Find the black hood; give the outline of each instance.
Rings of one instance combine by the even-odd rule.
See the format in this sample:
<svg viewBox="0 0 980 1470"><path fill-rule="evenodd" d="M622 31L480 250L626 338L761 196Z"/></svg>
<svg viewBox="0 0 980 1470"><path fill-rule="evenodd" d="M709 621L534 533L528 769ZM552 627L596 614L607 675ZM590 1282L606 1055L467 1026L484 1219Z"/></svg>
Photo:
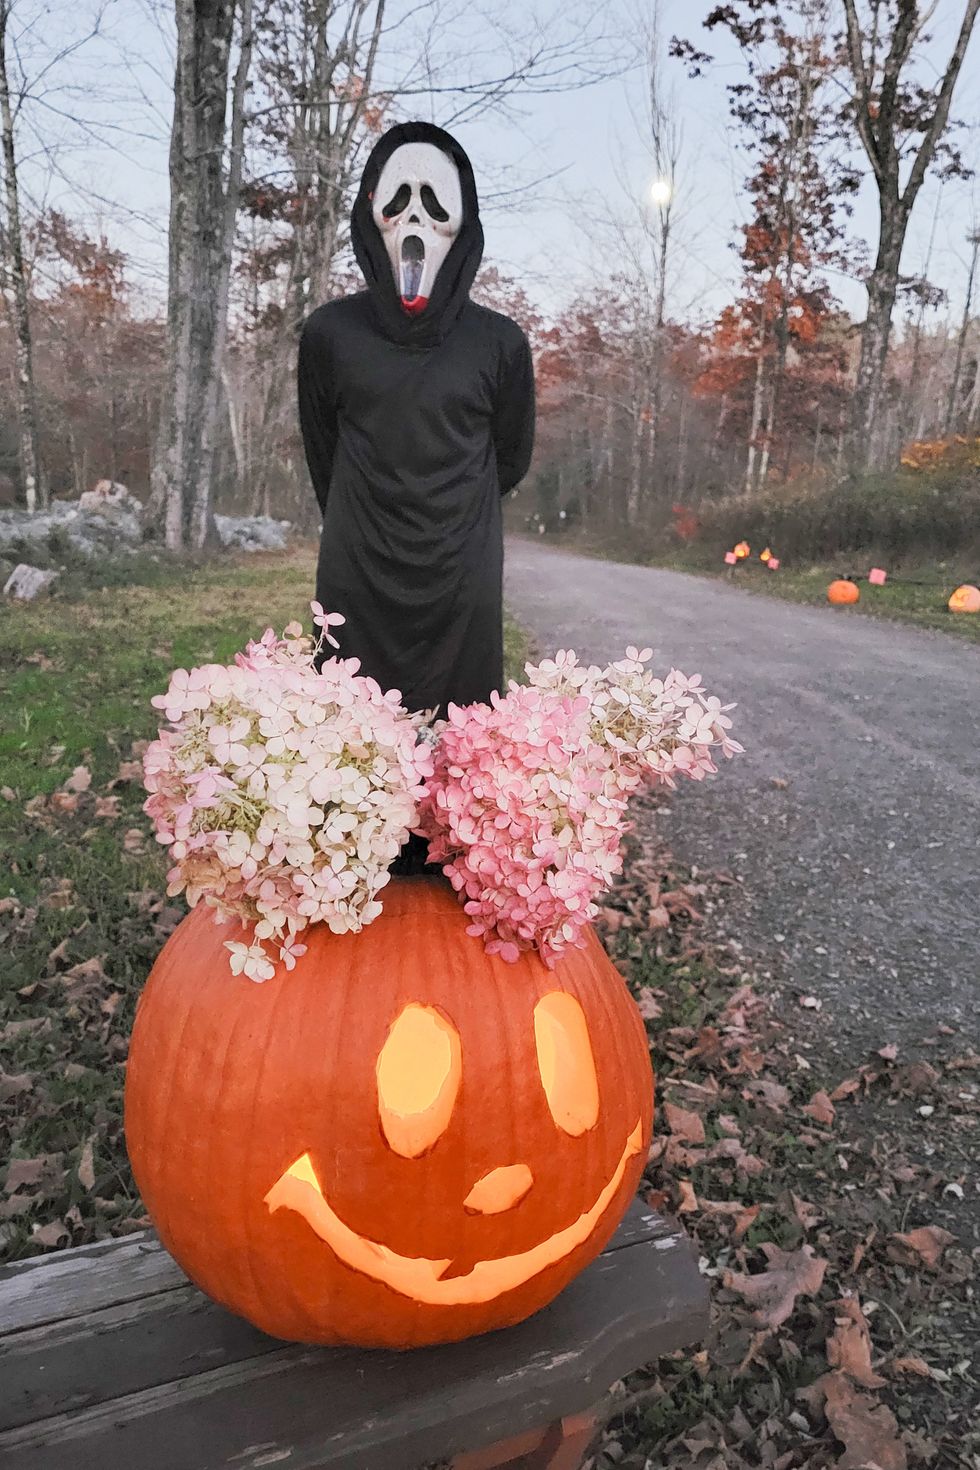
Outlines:
<svg viewBox="0 0 980 1470"><path fill-rule="evenodd" d="M363 275L384 334L392 340L410 346L429 346L442 340L455 323L466 302L482 257L484 240L472 167L464 150L450 134L428 122L410 122L393 126L378 141L367 160L351 215L351 238L355 257ZM433 144L451 157L459 170L463 210L461 228L437 274L429 303L421 314L414 316L402 310L388 253L372 214L372 197L384 165L397 146L418 142Z"/></svg>

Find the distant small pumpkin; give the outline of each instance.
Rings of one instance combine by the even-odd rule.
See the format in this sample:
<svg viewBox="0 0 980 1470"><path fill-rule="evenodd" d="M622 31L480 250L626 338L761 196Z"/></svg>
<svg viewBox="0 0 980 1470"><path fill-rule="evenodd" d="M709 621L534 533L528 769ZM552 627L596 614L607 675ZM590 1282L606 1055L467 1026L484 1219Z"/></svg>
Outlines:
<svg viewBox="0 0 980 1470"><path fill-rule="evenodd" d="M846 579L837 579L830 584L827 590L827 596L828 602L834 605L848 605L855 604L859 601L860 595L858 587L853 581Z"/></svg>
<svg viewBox="0 0 980 1470"><path fill-rule="evenodd" d="M949 598L948 607L951 612L962 613L980 613L980 588L971 584L963 584L956 589Z"/></svg>

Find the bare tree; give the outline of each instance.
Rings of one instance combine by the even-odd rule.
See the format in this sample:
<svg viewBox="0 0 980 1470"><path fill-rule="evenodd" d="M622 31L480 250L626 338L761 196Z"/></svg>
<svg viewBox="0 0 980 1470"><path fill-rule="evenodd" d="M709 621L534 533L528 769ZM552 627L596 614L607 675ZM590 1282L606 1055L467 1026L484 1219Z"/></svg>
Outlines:
<svg viewBox="0 0 980 1470"><path fill-rule="evenodd" d="M24 253L14 134L14 119L7 65L7 45L13 0L0 0L0 127L2 134L5 218L0 223L0 283L4 300L15 326L16 352L16 397L20 464L23 498L28 511L47 504L47 485L39 457L37 404L34 379L28 281Z"/></svg>
<svg viewBox="0 0 980 1470"><path fill-rule="evenodd" d="M245 92L251 48L251 4L237 0L176 0L177 43L170 162L171 195L168 274L168 348L167 379L151 479L151 511L162 512L166 545L172 550L203 548L212 530L211 491L218 396L225 339L229 275L240 184ZM225 152L228 141L228 86L236 10L240 13L240 50L232 103L230 164L225 174Z"/></svg>
<svg viewBox="0 0 980 1470"><path fill-rule="evenodd" d="M980 262L980 231L974 231L968 238L971 251L963 313L957 339L953 371L948 394L944 427L945 434L949 435L955 428L960 396L964 351L969 330L974 290L978 266Z"/></svg>
<svg viewBox="0 0 980 1470"><path fill-rule="evenodd" d="M852 116L877 187L879 208L879 239L875 264L867 279L868 304L851 419L851 461L857 468L872 465L881 457L880 439L876 432L882 401L882 389L903 248L912 209L948 126L953 95L980 7L980 0L967 0L956 41L938 87L934 90L916 85L909 76L918 59L917 46L936 7L933 3L922 9L916 0L867 0L864 14L859 13L859 0L844 0L847 57L854 90ZM903 162L910 155L912 164L903 185L901 177Z"/></svg>

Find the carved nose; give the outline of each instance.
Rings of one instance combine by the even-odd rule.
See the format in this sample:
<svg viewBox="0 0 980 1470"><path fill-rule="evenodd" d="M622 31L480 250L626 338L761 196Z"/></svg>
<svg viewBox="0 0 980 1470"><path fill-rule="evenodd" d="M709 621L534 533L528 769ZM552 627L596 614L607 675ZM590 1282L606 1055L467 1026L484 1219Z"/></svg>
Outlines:
<svg viewBox="0 0 980 1470"><path fill-rule="evenodd" d="M526 1164L516 1164L496 1168L477 1181L464 1202L464 1208L471 1213L494 1214L513 1208L527 1193L533 1184L533 1175Z"/></svg>
<svg viewBox="0 0 980 1470"><path fill-rule="evenodd" d="M413 213L409 218L408 222L417 224L420 223L420 219L417 214Z"/></svg>

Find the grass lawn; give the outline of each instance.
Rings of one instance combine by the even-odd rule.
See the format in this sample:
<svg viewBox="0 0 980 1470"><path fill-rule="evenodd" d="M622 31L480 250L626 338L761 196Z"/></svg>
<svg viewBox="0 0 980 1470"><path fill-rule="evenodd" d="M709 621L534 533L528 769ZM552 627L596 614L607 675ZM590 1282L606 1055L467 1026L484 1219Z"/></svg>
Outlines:
<svg viewBox="0 0 980 1470"><path fill-rule="evenodd" d="M0 1255L16 1257L59 1244L77 1244L143 1223L122 1140L121 1113L124 1065L137 994L163 941L182 915L184 906L165 897L165 860L140 809L144 795L132 745L154 736L158 721L148 699L164 688L172 668L229 659L252 636L308 614L315 554L306 547L286 554L255 555L199 569L133 564L134 584L94 588L70 579L57 599L0 607L0 848L5 860L0 892L0 1160L14 1160L0 1189ZM519 629L507 625L507 672L518 674L526 651Z"/></svg>

